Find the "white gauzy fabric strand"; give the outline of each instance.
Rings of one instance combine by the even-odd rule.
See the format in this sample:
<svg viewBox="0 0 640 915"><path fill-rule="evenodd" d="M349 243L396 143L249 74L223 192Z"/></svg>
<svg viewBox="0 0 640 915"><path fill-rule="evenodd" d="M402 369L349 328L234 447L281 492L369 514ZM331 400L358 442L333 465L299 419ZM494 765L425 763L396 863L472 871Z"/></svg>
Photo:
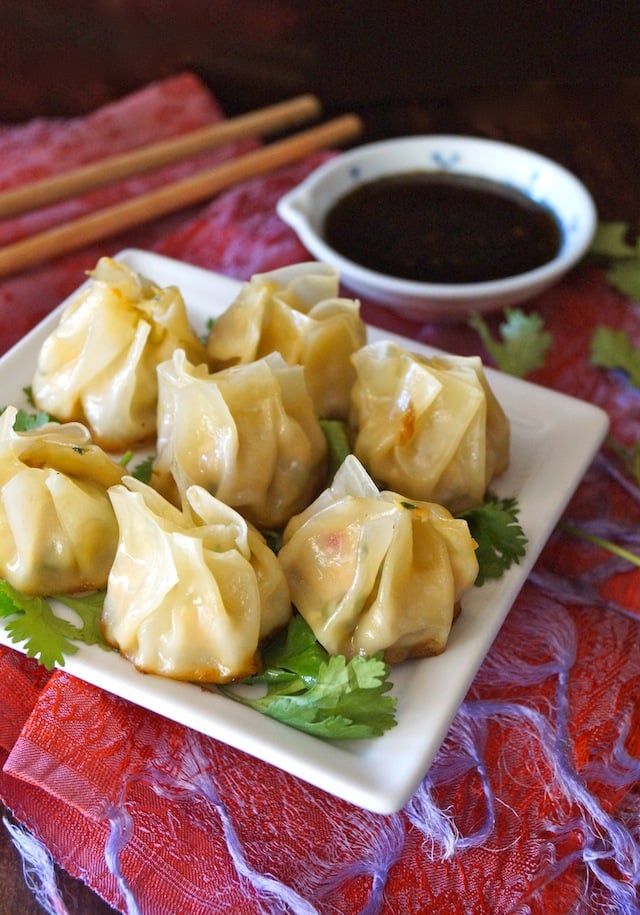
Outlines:
<svg viewBox="0 0 640 915"><path fill-rule="evenodd" d="M32 834L22 827L13 823L5 817L3 822L22 860L23 869L26 885L33 894L39 904L48 915L70 915L63 900L58 887L53 859L46 847L35 838Z"/></svg>

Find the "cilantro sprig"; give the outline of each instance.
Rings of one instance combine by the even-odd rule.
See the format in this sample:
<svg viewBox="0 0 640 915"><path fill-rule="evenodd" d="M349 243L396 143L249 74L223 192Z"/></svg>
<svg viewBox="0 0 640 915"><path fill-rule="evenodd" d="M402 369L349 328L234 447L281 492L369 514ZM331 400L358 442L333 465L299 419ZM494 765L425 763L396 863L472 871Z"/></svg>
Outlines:
<svg viewBox="0 0 640 915"><path fill-rule="evenodd" d="M264 668L261 674L245 680L244 684L260 684L266 687L266 692L258 698L252 698L237 692L233 687L223 687L222 691L228 696L266 715L314 736L329 739L353 739L379 736L396 724L395 715L396 699L386 694L393 688L389 679L390 669L379 656L369 657L356 656L348 662L343 656L329 656L301 616L295 615L286 630L277 636L266 649L263 656Z"/></svg>
<svg viewBox="0 0 640 915"><path fill-rule="evenodd" d="M552 334L544 328L544 321L538 313L526 313L516 308L507 308L504 313L505 319L499 326L500 339L494 338L485 320L478 314L472 315L467 322L480 335L482 342L500 370L515 377L525 377L533 371L543 366L548 352L553 342Z"/></svg>
<svg viewBox="0 0 640 915"><path fill-rule="evenodd" d="M499 499L489 495L483 504L458 515L467 521L472 536L478 545L476 553L479 566L479 571L475 584L480 586L490 579L500 578L513 564L519 564L526 551L527 539L520 525L519 518L519 507L516 498Z"/></svg>
<svg viewBox="0 0 640 915"><path fill-rule="evenodd" d="M58 422L55 418L44 411L30 412L20 408L17 409L13 427L15 431L22 432L29 431L37 428L50 422ZM0 409L0 415L6 411L6 406Z"/></svg>
<svg viewBox="0 0 640 915"><path fill-rule="evenodd" d="M351 451L347 428L347 424L341 420L320 419L319 422L326 440L329 458L329 463L327 485L332 481L335 474L346 458Z"/></svg>
<svg viewBox="0 0 640 915"><path fill-rule="evenodd" d="M623 222L603 222L598 225L589 252L590 258L607 262L605 274L609 283L616 289L633 300L640 301L640 239L636 239L633 244L626 240L629 234L629 226Z"/></svg>
<svg viewBox="0 0 640 915"><path fill-rule="evenodd" d="M66 656L76 654L79 642L109 648L102 636L99 623L105 591L79 596L58 596L54 598L71 608L80 619L80 626L57 615L47 598L24 594L5 580L0 580L0 617L6 618L5 629L12 643L23 643L24 650L28 657L36 658L47 669L64 666Z"/></svg>
<svg viewBox="0 0 640 915"><path fill-rule="evenodd" d="M603 325L599 325L593 332L590 345L590 360L593 365L604 368L622 370L628 375L630 383L635 387L640 387L640 347L634 346L626 331Z"/></svg>
<svg viewBox="0 0 640 915"><path fill-rule="evenodd" d="M133 456L133 452L129 451L122 456L119 464L126 469L133 477L144 483L151 484L154 457L153 453L144 458L132 468L128 468Z"/></svg>

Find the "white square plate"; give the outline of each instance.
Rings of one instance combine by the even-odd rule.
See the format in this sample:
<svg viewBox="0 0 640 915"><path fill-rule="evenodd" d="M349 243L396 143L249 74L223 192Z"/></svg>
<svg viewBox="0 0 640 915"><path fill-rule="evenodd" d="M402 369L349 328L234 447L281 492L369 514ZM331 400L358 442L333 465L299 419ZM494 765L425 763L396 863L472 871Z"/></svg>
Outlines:
<svg viewBox="0 0 640 915"><path fill-rule="evenodd" d="M529 572L602 441L609 425L606 414L595 406L488 369L487 376L512 425L511 467L492 488L498 496L518 498L521 523L528 540L526 557L499 580L474 589L465 596L446 651L438 657L406 662L392 670L398 725L379 738L359 741L326 742L299 732L212 691L139 672L120 655L81 644L77 654L66 658L66 672L137 704L243 750L352 803L379 813L394 813L406 803L426 773L472 681ZM203 333L207 319L221 313L236 296L239 282L153 253L131 249L116 256L161 286L177 285L184 296L194 328ZM39 347L59 321L64 302L0 360L0 405L27 406L23 388L31 384ZM410 349L428 354L435 351L416 342L369 327L369 339L393 339ZM14 647L0 626L0 643Z"/></svg>

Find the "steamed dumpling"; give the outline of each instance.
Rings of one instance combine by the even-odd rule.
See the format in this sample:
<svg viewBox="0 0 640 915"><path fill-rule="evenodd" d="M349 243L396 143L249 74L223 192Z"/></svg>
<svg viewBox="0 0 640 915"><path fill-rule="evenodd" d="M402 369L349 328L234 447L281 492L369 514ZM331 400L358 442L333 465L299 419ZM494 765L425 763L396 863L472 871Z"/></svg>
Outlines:
<svg viewBox="0 0 640 915"><path fill-rule="evenodd" d="M0 575L17 589L29 594L50 595L104 588L115 552L118 538L117 522L106 489L121 479L124 470L92 442L87 429L76 423L62 425L50 423L22 433L13 428L17 412L14 407L8 407L0 418Z"/></svg>
<svg viewBox="0 0 640 915"><path fill-rule="evenodd" d="M221 683L248 676L260 669L259 643L287 623L292 612L288 590L279 562L260 535L240 515L198 486L188 489L182 511L148 486L127 476L120 485L111 488L110 494L119 525L120 535L116 557L109 577L101 624L106 639L142 671L182 680Z"/></svg>
<svg viewBox="0 0 640 915"><path fill-rule="evenodd" d="M443 652L462 596L474 584L478 571L475 543L464 520L456 519L442 506L419 501L411 502L395 492L380 492L357 459L352 454L346 458L330 485L306 511L292 519L284 531L283 545L278 555L289 585L292 602L329 654L350 656L382 653L389 664L411 657L434 655Z"/></svg>
<svg viewBox="0 0 640 915"><path fill-rule="evenodd" d="M359 301L339 297L339 275L335 269L326 264L312 262L294 265L254 276L242 288L236 299L214 324L208 340L207 349L210 366L215 370L255 361L277 350L289 365L301 364L304 368L306 383L318 416L325 418L347 419L350 389L355 379L355 373L350 361L351 354L366 343L366 328L361 320Z"/></svg>
<svg viewBox="0 0 640 915"><path fill-rule="evenodd" d="M204 366L191 366L182 351L177 351L172 359L159 367L158 446L153 468L153 486L177 505L189 486L196 484L204 487L262 529L282 527L292 514L300 511L313 499L324 483L326 472L327 448L326 441L305 386L302 367L286 365L277 352L253 363L210 374Z"/></svg>
<svg viewBox="0 0 640 915"><path fill-rule="evenodd" d="M354 452L378 484L403 493L409 498L437 502L456 514L482 503L491 480L508 467L510 429L508 420L488 384L479 357L440 356L428 358L407 351L389 340L367 345L352 357L358 377L353 389L350 419Z"/></svg>
<svg viewBox="0 0 640 915"><path fill-rule="evenodd" d="M32 386L35 405L62 421L80 421L88 426L95 441L109 451L124 450L153 437L156 431L157 388L156 367L178 347L184 349L192 361L199 362L207 359L204 347L189 325L184 300L176 287L163 289L136 273L124 264L103 256L91 273L88 285L75 296L62 314L59 324L41 347Z"/></svg>

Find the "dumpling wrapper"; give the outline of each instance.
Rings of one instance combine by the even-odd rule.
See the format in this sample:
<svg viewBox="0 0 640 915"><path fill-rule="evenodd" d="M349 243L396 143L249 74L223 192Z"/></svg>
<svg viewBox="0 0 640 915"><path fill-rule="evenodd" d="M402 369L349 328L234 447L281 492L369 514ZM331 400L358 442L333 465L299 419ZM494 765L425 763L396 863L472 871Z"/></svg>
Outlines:
<svg viewBox="0 0 640 915"><path fill-rule="evenodd" d="M16 431L13 427L17 413L12 405L0 416L0 575L21 592L46 596L104 588L118 542L117 522L107 493L108 487L119 482L125 471L91 441L88 429L77 423L63 424L49 423L29 431Z"/></svg>
<svg viewBox="0 0 640 915"><path fill-rule="evenodd" d="M350 361L350 355L366 343L366 328L360 316L360 306L357 300L339 297L339 274L333 267L322 263L311 262L294 265L254 276L245 284L232 304L215 322L208 338L207 351L210 367L217 370L254 361L274 352L279 352L287 363L304 367L306 383L318 416L323 418L346 419L348 415L350 390L356 376Z"/></svg>
<svg viewBox="0 0 640 915"><path fill-rule="evenodd" d="M288 623L292 610L287 584L277 558L261 536L240 515L198 486L188 489L183 510L176 508L150 487L128 476L109 491L120 529L118 548L108 582L102 617L104 637L142 671L180 680L219 683L245 678L260 668L259 647L262 640Z"/></svg>
<svg viewBox="0 0 640 915"><path fill-rule="evenodd" d="M473 586L478 572L476 545L464 520L455 519L443 506L418 501L409 503L404 496L388 491L380 492L355 456L349 455L336 473L332 485L287 526L278 556L287 578L293 603L329 654L351 657L382 652L387 663L397 663L407 658L434 655L444 651L463 594Z"/></svg>
<svg viewBox="0 0 640 915"><path fill-rule="evenodd" d="M354 452L380 487L394 489L410 498L440 503L455 514L481 504L490 482L507 468L509 461L510 424L488 383L479 357L440 356L428 358L407 351L390 341L380 341L364 347L352 357L358 377L352 391L350 425Z"/></svg>
<svg viewBox="0 0 640 915"><path fill-rule="evenodd" d="M184 349L193 362L206 361L206 349L189 325L184 300L176 287L160 288L122 263L103 256L90 274L90 283L74 297L62 314L59 324L41 346L32 385L33 399L38 408L63 421L80 421L88 426L95 441L109 451L124 450L153 437L156 431L157 390L156 366L168 358L177 347Z"/></svg>
<svg viewBox="0 0 640 915"><path fill-rule="evenodd" d="M309 504L323 485L326 473L327 451L326 441L305 386L302 366L288 366L276 352L253 363L210 374L204 366L191 366L182 351L176 351L173 358L159 367L158 444L153 469L153 486L177 505L190 485L201 485L262 529L282 527L291 516Z"/></svg>

